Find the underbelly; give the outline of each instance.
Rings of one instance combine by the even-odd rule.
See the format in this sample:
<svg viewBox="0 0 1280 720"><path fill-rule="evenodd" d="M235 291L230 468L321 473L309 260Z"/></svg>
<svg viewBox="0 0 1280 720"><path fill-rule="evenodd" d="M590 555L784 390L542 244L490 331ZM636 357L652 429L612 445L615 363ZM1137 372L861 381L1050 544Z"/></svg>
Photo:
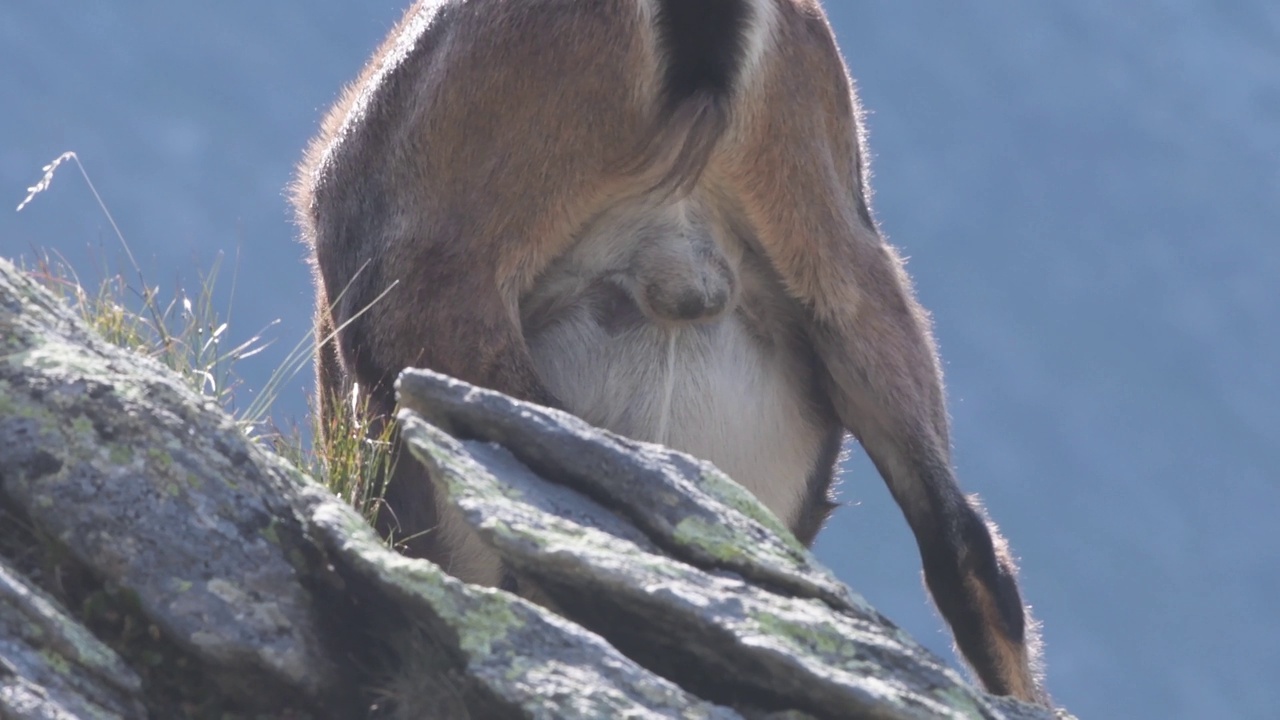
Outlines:
<svg viewBox="0 0 1280 720"><path fill-rule="evenodd" d="M823 459L833 426L814 408L809 363L792 348L763 346L753 339L738 317L732 314L710 323L665 326L643 323L616 334L585 318L560 322L529 340L541 378L566 409L589 422L634 439L662 444L711 462L748 489L786 523L793 524L809 493L809 482Z"/></svg>

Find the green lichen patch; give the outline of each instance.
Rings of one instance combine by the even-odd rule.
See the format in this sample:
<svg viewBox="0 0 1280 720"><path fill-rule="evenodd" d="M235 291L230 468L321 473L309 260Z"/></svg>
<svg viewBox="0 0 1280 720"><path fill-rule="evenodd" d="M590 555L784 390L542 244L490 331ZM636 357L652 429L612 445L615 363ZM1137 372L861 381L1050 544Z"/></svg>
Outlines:
<svg viewBox="0 0 1280 720"><path fill-rule="evenodd" d="M752 605L746 614L754 628L738 627L736 632L754 644L774 647L814 672L893 706L912 705L927 709L929 717L964 718L978 719L991 716L982 707L974 692L952 671L940 665L926 671L938 676L939 682L924 694L903 684L897 675L902 669L887 659L901 652L900 638L893 633L882 634L879 627L851 622L848 618L827 611L819 606L806 607L804 603L794 602L771 605Z"/></svg>
<svg viewBox="0 0 1280 720"><path fill-rule="evenodd" d="M854 635L846 628L843 632L834 626L830 619L822 616L801 619L784 607L755 606L749 614L749 618L770 638L787 644L796 652L819 659L824 662L850 671L862 673L872 667L861 657L862 649L853 640ZM863 637L864 641L873 639Z"/></svg>
<svg viewBox="0 0 1280 720"><path fill-rule="evenodd" d="M268 525L260 530L260 535L270 543L276 546L280 546L280 540L277 528L279 520L276 518L272 518Z"/></svg>
<svg viewBox="0 0 1280 720"><path fill-rule="evenodd" d="M83 437L92 437L95 433L92 421L84 415L78 415L71 421L71 427L73 432Z"/></svg>
<svg viewBox="0 0 1280 720"><path fill-rule="evenodd" d="M392 589L400 596L425 604L432 612L458 631L460 647L475 658L486 656L494 645L523 624L510 605L511 597L493 590L466 587L429 562L407 558L387 549L364 520L349 507L336 501L325 500L313 512L312 519L325 534L329 542L338 544L338 552L351 563L356 571L382 586Z"/></svg>
<svg viewBox="0 0 1280 720"><path fill-rule="evenodd" d="M771 535L761 540L745 525L727 521L713 521L704 515L690 515L679 521L673 530L673 539L682 546L695 549L710 557L715 566L734 571L802 596L821 598L839 609L851 609L866 613L875 612L864 599L844 586L788 533L781 535ZM783 542L774 542L775 537Z"/></svg>
<svg viewBox="0 0 1280 720"><path fill-rule="evenodd" d="M776 536L794 552L801 555L808 554L806 549L771 511L766 507L747 489L713 466L707 463L701 463L703 467L699 479L698 488L719 502L739 512L763 526Z"/></svg>
<svg viewBox="0 0 1280 720"><path fill-rule="evenodd" d="M51 650L46 648L39 653L48 668L61 675L67 676L73 671L74 667L68 659L61 655Z"/></svg>
<svg viewBox="0 0 1280 720"><path fill-rule="evenodd" d="M768 565L774 563L792 564L792 557L771 552L772 548L768 544L754 545L723 523L712 522L701 516L691 516L683 519L675 527L673 537L681 545L698 548L728 567L748 565Z"/></svg>
<svg viewBox="0 0 1280 720"><path fill-rule="evenodd" d="M15 414L18 409L18 405L13 396L12 384L0 377L0 416L7 416Z"/></svg>
<svg viewBox="0 0 1280 720"><path fill-rule="evenodd" d="M133 463L134 459L133 449L129 445L121 443L113 443L108 446L109 459L112 463L118 466L129 465Z"/></svg>
<svg viewBox="0 0 1280 720"><path fill-rule="evenodd" d="M174 463L171 455L167 450L157 447L149 447L145 452L146 458L148 463L152 469L164 473L170 471Z"/></svg>

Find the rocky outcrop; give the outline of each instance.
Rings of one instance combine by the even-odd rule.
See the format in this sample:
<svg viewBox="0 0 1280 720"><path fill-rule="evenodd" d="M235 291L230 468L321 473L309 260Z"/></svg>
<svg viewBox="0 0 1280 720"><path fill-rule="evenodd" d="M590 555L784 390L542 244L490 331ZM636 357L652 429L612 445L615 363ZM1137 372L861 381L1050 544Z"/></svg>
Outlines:
<svg viewBox="0 0 1280 720"><path fill-rule="evenodd" d="M360 516L312 480L244 435L233 421L155 362L107 344L23 273L0 260L0 718L359 717L448 718L1050 718L1053 713L979 692L839 583L749 495L713 468L680 454L610 435L573 418L421 370L401 377L401 431L446 498L508 563L541 606L499 590L464 585L430 564L390 552Z"/></svg>

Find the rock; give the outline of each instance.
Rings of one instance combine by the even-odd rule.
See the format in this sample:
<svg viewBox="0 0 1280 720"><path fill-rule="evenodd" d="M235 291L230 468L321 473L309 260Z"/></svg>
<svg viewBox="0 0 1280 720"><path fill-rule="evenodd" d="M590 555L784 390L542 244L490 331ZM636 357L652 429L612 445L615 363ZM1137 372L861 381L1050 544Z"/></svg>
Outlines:
<svg viewBox="0 0 1280 720"><path fill-rule="evenodd" d="M156 363L103 341L29 277L0 259L0 718L260 717L265 718L751 718L1050 718L1052 713L978 692L838 582L748 494L710 466L676 453L609 435L570 417L422 371L403 376L402 432L445 496L517 572L521 587L546 607L504 591L465 585L432 564L394 554L352 508L242 433L232 420Z"/></svg>
<svg viewBox="0 0 1280 720"><path fill-rule="evenodd" d="M140 679L118 655L65 613L56 600L24 580L16 570L0 559L0 717L22 720L54 720L83 717L119 720L144 716Z"/></svg>
<svg viewBox="0 0 1280 720"><path fill-rule="evenodd" d="M196 658L235 701L251 708L280 701L305 705L347 705L338 669L311 590L304 586L304 523L290 499L302 482L301 475L248 440L231 419L155 361L110 345L87 328L45 291L6 263L0 267L0 493L45 535L53 539L105 586L124 588L137 602L140 612L168 638Z"/></svg>
<svg viewBox="0 0 1280 720"><path fill-rule="evenodd" d="M1030 706L1003 711L837 581L753 498L708 464L661 447L634 442L590 426L571 415L531 405L429 371L409 370L399 380L402 434L446 496L519 575L535 583L563 614L598 633L657 674L678 681L707 699L769 710L801 710L818 717L953 718L1049 717ZM545 480L545 476L583 493L575 499ZM426 422L423 415L450 429L455 438Z"/></svg>
<svg viewBox="0 0 1280 720"><path fill-rule="evenodd" d="M741 715L705 702L641 668L597 636L534 605L499 590L469 586L450 577L430 563L406 558L384 547L360 517L338 502L325 502L312 515L323 538L345 570L371 586L374 591L393 601L409 622L425 627L458 663L458 692L465 696L466 717L558 718L701 718L730 720ZM405 709L405 717L439 716Z"/></svg>
<svg viewBox="0 0 1280 720"><path fill-rule="evenodd" d="M597 429L569 414L525 403L429 371L409 369L398 380L400 402L463 437L477 437L506 446L528 467L620 512L662 546L677 552L682 559L700 566L726 569L763 583L788 588L805 597L821 598L836 606L875 612L819 565L782 524L747 491L709 463Z"/></svg>

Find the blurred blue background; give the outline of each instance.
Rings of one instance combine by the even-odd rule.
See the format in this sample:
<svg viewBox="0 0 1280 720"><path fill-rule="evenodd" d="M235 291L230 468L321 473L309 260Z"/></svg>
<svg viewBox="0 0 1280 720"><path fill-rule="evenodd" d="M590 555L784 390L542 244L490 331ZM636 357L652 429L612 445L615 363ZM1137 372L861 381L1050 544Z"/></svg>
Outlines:
<svg viewBox="0 0 1280 720"><path fill-rule="evenodd" d="M877 214L891 240L905 251L924 303L932 309L948 373L958 467L966 489L980 492L1021 558L1026 595L1043 621L1051 692L1082 718L1275 718L1280 699L1280 382L1280 6L1268 0L1023 3L984 0L961 4L827 2L828 9L869 113ZM65 150L77 151L149 276L166 294L194 284L220 250L238 270L231 335L242 340L278 318L275 346L243 367L248 390L258 389L286 351L309 332L312 295L282 191L320 116L404 9L401 0L207 3L132 0L120 3L4 2L0 16L0 256L55 248L90 278L95 267L127 268L114 237L74 168L63 167L50 190L21 213L12 211L45 164ZM909 631L950 658L949 636L925 598L913 540L869 464L855 451L841 489L843 507L818 544L819 557ZM309 367L283 390L277 418L303 418L310 384Z"/></svg>

